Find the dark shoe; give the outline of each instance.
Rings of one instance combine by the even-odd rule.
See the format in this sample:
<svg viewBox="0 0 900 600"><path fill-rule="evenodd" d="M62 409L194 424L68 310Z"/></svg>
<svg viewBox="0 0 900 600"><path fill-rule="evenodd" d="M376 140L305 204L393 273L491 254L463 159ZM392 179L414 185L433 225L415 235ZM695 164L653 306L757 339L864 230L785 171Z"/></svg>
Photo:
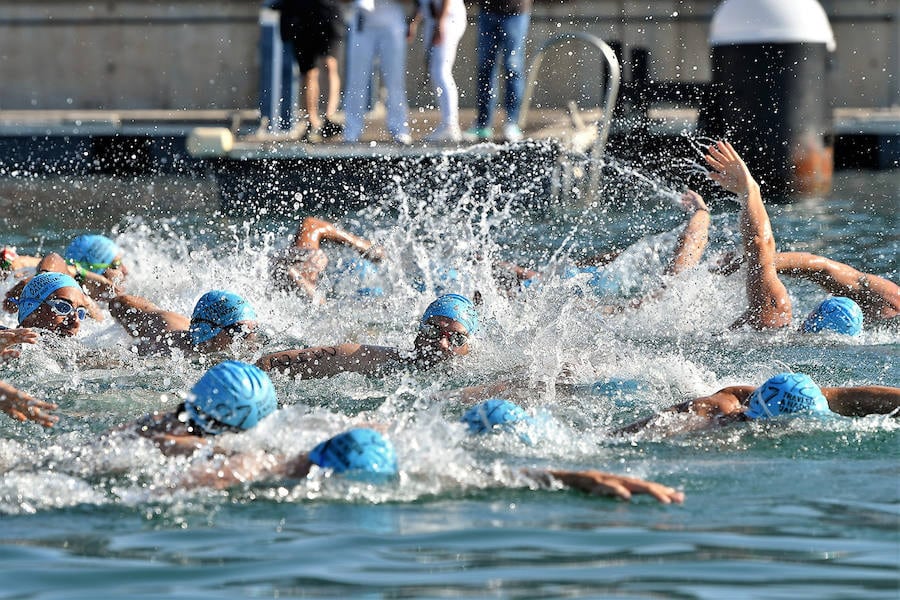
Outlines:
<svg viewBox="0 0 900 600"><path fill-rule="evenodd" d="M343 133L343 126L339 124L332 121L326 117L321 128L321 136L325 139L338 136Z"/></svg>
<svg viewBox="0 0 900 600"><path fill-rule="evenodd" d="M308 123L305 131L303 135L300 139L300 141L309 143L314 144L322 142L324 137L321 128L316 128Z"/></svg>

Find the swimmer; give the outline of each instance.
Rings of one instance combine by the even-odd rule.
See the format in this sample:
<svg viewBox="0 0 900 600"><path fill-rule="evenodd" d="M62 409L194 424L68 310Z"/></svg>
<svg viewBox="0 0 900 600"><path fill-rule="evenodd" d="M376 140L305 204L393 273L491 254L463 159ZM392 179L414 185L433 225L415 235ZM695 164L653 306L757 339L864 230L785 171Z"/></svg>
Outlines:
<svg viewBox="0 0 900 600"><path fill-rule="evenodd" d="M671 258L663 274L673 276L688 270L699 264L707 244L710 221L710 212L701 195L692 190L688 190L681 195L681 206L690 215L678 239ZM620 284L604 276L603 267L614 261L622 252L618 250L611 250L587 259L579 260L575 269L567 270L563 277L568 278L584 274L589 275L588 283L600 296L619 291ZM539 271L522 267L510 262L498 261L494 267L495 278L508 288L521 285L529 287L543 276ZM631 305L635 309L641 302L637 301Z"/></svg>
<svg viewBox="0 0 900 600"><path fill-rule="evenodd" d="M329 377L345 372L358 373L373 376L405 368L427 369L437 364L469 353L469 336L475 333L479 326L478 314L472 301L458 294L447 294L438 298L428 306L420 320L418 332L411 351L402 351L397 348L349 343L332 346L288 350L267 355L259 359L256 364L264 370L282 372L304 379Z"/></svg>
<svg viewBox="0 0 900 600"><path fill-rule="evenodd" d="M210 368L192 388L186 400L172 410L148 414L132 423L119 427L117 431L129 431L154 442L163 454L168 456L192 454L198 449L206 446L210 438L225 432L241 432L252 428L277 409L277 402L274 388L268 375L256 367L239 361L225 361Z"/></svg>
<svg viewBox="0 0 900 600"><path fill-rule="evenodd" d="M61 336L72 337L77 335L82 321L88 316L89 300L75 280L68 275L55 272L45 272L37 275L25 285L15 302L18 313L18 324L22 327L45 330Z"/></svg>
<svg viewBox="0 0 900 600"><path fill-rule="evenodd" d="M759 387L747 386L733 386L724 388L708 396L699 397L670 407L663 413L688 413L699 418L696 422L697 427L722 426L738 422L768 419L787 414L800 413L827 415L833 413L844 416L859 417L874 414L890 414L896 417L900 403L900 388L880 386L834 387L819 388L808 375L797 373L781 373L769 379ZM615 434L632 434L661 423L660 415L654 415L615 430Z"/></svg>
<svg viewBox="0 0 900 600"><path fill-rule="evenodd" d="M779 274L804 279L820 286L832 296L849 298L859 306L866 322L874 322L893 318L900 314L900 286L885 278L874 274L862 272L847 264L808 252L777 252L775 258L775 265ZM726 254L716 272L729 276L739 268L744 258Z"/></svg>
<svg viewBox="0 0 900 600"><path fill-rule="evenodd" d="M139 354L166 354L175 349L185 352L209 353L223 351L229 348L237 341L244 343L256 341L257 319L254 309L244 298L232 292L215 289L202 295L196 303L191 317L159 308L147 299L133 295L118 295L109 302L110 313L138 343L137 350Z"/></svg>
<svg viewBox="0 0 900 600"><path fill-rule="evenodd" d="M384 248L366 239L343 230L328 221L312 217L306 217L298 228L291 246L277 254L272 261L272 277L285 288L300 291L314 302L320 304L324 301L321 295L317 293L317 284L320 275L328 265L328 258L321 246L322 241L330 241L350 247L359 252L361 259L373 263L381 262L386 257Z"/></svg>

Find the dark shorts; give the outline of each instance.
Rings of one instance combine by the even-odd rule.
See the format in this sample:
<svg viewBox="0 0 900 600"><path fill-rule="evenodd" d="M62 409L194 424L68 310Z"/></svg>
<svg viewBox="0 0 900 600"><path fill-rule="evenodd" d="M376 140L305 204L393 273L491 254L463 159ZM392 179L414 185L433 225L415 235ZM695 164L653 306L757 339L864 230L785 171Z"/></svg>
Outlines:
<svg viewBox="0 0 900 600"><path fill-rule="evenodd" d="M340 11L336 3L330 0L295 0L284 7L281 14L281 36L284 41L292 44L295 57L301 73L305 73L314 68L317 60L326 56L333 56L335 47L342 37L345 28Z"/></svg>

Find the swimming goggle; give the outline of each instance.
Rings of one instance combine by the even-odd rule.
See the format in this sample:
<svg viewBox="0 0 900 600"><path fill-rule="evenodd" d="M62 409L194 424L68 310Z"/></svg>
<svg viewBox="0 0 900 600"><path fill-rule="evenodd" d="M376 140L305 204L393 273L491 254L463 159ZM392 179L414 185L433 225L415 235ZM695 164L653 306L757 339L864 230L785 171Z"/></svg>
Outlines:
<svg viewBox="0 0 900 600"><path fill-rule="evenodd" d="M190 321L192 326L195 324L206 324L210 326L211 330L215 331L215 336L223 330L235 338L244 338L256 332L257 328L257 324L238 323L234 323L227 325L220 324L207 319L199 318L195 318Z"/></svg>
<svg viewBox="0 0 900 600"><path fill-rule="evenodd" d="M43 303L50 307L50 308L53 313L59 316L66 317L74 313L79 321L83 321L87 316L87 309L84 307L75 307L70 301L60 298L55 298L53 299L48 299Z"/></svg>
<svg viewBox="0 0 900 600"><path fill-rule="evenodd" d="M119 269L122 265L122 261L117 258L109 263L90 263L78 261L71 259L67 262L69 263L82 268L88 271L101 272L111 268L114 269Z"/></svg>
<svg viewBox="0 0 900 600"><path fill-rule="evenodd" d="M451 347L456 348L460 348L468 343L468 334L457 331L444 329L437 325L430 323L425 323L420 326L419 331L425 338L435 340L443 337L447 339Z"/></svg>

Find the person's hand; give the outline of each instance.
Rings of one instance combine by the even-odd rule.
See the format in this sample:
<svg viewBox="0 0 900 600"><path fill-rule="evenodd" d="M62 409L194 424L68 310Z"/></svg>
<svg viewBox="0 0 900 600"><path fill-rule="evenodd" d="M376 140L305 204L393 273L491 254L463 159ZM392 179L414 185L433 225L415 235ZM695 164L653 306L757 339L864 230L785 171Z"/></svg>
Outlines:
<svg viewBox="0 0 900 600"><path fill-rule="evenodd" d="M58 417L44 412L57 409L56 404L35 399L29 395L7 384L0 382L0 411L19 421L31 420L45 427L51 427L58 421Z"/></svg>
<svg viewBox="0 0 900 600"><path fill-rule="evenodd" d="M684 493L658 483L592 470L584 471L550 471L550 474L568 486L592 495L611 496L625 500L629 500L633 494L644 494L653 495L660 503L669 504L673 502L680 503L684 502Z"/></svg>
<svg viewBox="0 0 900 600"><path fill-rule="evenodd" d="M685 210L691 213L699 211L704 211L709 212L708 207L700 194L692 190L687 190L681 195L680 203Z"/></svg>
<svg viewBox="0 0 900 600"><path fill-rule="evenodd" d="M416 35L418 24L418 19L412 19L409 23L407 33L407 41L408 43L413 41Z"/></svg>
<svg viewBox="0 0 900 600"><path fill-rule="evenodd" d="M708 153L704 158L713 170L709 172L709 177L725 189L743 198L747 197L752 186L757 185L747 166L729 142L719 141L708 147Z"/></svg>
<svg viewBox="0 0 900 600"><path fill-rule="evenodd" d="M39 337L36 332L28 328L18 328L14 329L0 330L0 358L6 359L17 358L20 354L20 350L10 347L19 344L26 343L35 344Z"/></svg>

